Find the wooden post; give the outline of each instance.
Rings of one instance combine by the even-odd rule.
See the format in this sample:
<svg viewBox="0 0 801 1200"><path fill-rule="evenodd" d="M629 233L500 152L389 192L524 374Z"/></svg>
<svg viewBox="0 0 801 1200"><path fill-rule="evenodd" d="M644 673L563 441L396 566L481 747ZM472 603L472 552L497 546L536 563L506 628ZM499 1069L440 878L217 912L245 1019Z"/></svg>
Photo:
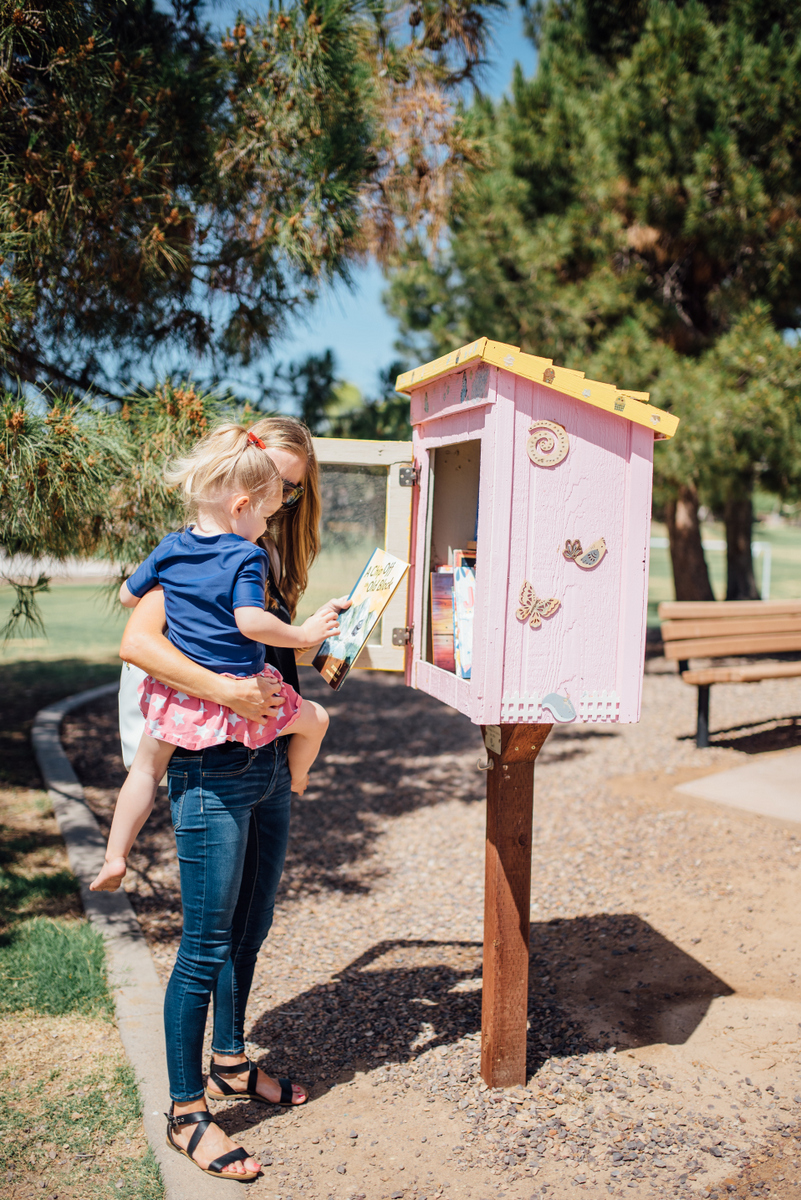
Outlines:
<svg viewBox="0 0 801 1200"><path fill-rule="evenodd" d="M489 1087L507 1087L526 1084L526 1054L534 763L552 725L507 725L482 727L491 768L487 773L487 793L481 1075Z"/></svg>

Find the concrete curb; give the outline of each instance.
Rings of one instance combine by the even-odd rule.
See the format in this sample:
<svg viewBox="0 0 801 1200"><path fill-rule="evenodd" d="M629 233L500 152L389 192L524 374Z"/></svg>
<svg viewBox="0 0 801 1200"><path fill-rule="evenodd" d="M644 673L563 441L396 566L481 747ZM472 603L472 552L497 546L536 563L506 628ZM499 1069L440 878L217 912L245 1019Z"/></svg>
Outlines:
<svg viewBox="0 0 801 1200"><path fill-rule="evenodd" d="M143 1106L143 1120L147 1138L160 1166L167 1200L217 1200L222 1195L233 1196L226 1182L204 1174L166 1146L164 1111L170 1102L162 1015L164 994L145 939L125 891L91 892L88 885L102 866L106 843L96 820L84 800L84 792L60 743L60 726L65 714L118 691L116 683L78 693L37 712L31 735L35 755L67 850L71 869L80 882L81 901L88 918L105 939L110 983L115 1000L116 1018L123 1046L136 1075Z"/></svg>

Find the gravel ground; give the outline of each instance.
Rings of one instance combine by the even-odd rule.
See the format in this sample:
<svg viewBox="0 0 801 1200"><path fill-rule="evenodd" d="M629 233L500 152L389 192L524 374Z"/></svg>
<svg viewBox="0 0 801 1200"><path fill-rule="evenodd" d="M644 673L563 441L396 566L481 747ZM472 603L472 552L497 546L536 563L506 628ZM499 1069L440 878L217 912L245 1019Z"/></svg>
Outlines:
<svg viewBox="0 0 801 1200"><path fill-rule="evenodd" d="M221 1123L263 1158L264 1176L251 1188L255 1196L352 1198L510 1197L762 1195L801 1197L801 1149L796 1138L801 1107L798 901L801 827L715 806L672 791L675 784L748 761L752 754L801 746L801 680L782 680L712 689L713 746L702 752L693 746L695 691L683 685L663 659L650 662L640 725L559 727L546 743L536 767L527 1087L504 1092L488 1090L478 1076L484 837L481 733L463 717L385 674L351 676L341 694L333 696L311 671L303 674L304 693L327 704L333 723L308 795L296 802L290 850L272 934L259 960L249 1011L250 1052L271 1074L291 1074L312 1086L312 1104L286 1113L252 1104L220 1107ZM132 857L129 890L163 979L169 974L180 930L180 903L167 805L160 802ZM68 717L63 738L93 809L106 827L122 775L113 702Z"/></svg>

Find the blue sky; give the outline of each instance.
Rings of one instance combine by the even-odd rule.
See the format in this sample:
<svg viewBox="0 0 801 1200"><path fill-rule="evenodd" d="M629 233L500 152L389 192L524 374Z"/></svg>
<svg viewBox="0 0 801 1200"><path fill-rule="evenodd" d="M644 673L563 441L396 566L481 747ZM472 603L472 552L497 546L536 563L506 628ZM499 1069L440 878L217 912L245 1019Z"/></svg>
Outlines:
<svg viewBox="0 0 801 1200"><path fill-rule="evenodd" d="M273 362L299 360L311 353L319 353L330 347L335 349L340 377L357 385L367 395L375 392L377 372L388 365L395 356L394 345L397 335L396 323L385 310L380 299L386 283L375 262L354 271L352 289L339 285L326 291L309 311L305 321L296 323L289 335L276 342L272 354L261 364L269 371ZM526 75L533 75L536 65L536 51L524 35L522 13L515 0L510 0L509 10L495 17L494 44L483 81L484 91L498 98L505 92L510 82L515 61L520 61ZM209 19L221 25L230 24L240 9L248 10L253 6L221 0L208 6ZM236 388L236 380L232 377L229 382Z"/></svg>

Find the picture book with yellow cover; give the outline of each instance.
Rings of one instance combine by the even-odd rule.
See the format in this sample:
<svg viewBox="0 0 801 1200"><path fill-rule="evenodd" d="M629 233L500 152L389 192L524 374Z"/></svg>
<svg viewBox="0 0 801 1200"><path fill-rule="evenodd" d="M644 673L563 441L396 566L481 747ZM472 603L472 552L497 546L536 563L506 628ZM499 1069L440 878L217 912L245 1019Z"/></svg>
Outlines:
<svg viewBox="0 0 801 1200"><path fill-rule="evenodd" d="M334 691L339 689L371 634L390 599L409 569L409 565L384 550L376 548L350 594L351 606L339 615L340 632L336 637L325 639L311 662Z"/></svg>

